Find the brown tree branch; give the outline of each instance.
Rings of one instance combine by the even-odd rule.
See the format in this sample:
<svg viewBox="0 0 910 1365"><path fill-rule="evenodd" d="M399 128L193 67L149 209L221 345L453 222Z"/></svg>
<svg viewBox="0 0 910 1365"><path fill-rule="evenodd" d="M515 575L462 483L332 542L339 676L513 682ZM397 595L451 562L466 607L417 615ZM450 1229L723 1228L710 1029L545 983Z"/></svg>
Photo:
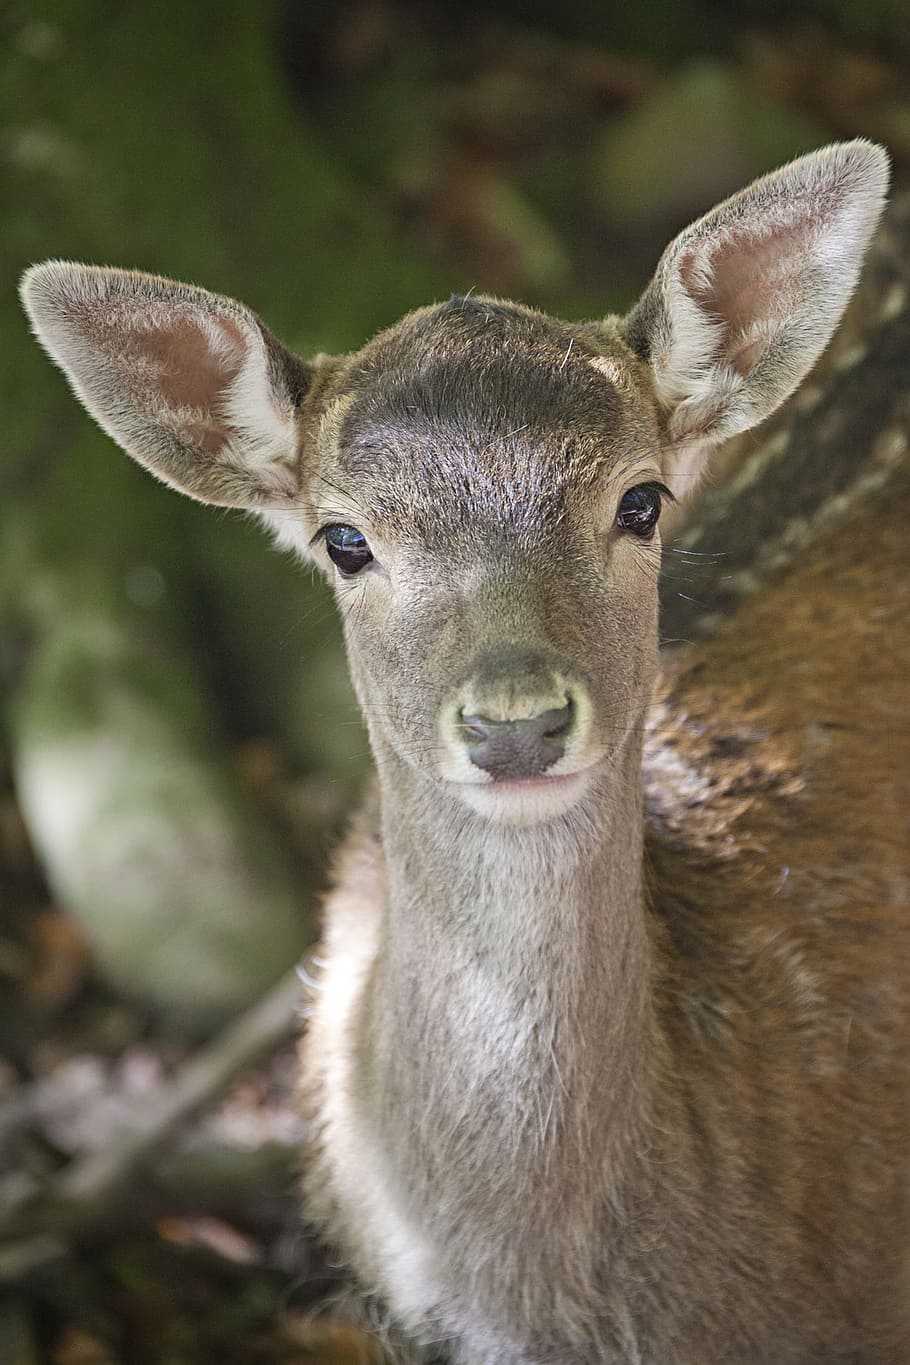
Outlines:
<svg viewBox="0 0 910 1365"><path fill-rule="evenodd" d="M186 1063L119 1140L72 1162L39 1188L33 1180L22 1181L17 1192L9 1192L0 1226L0 1278L30 1268L34 1258L27 1249L47 1255L59 1254L61 1238L84 1233L116 1217L116 1205L139 1170L166 1144L178 1128L208 1103L217 1097L243 1068L288 1038L295 1030L304 990L295 971L284 976L262 1000L239 1017Z"/></svg>

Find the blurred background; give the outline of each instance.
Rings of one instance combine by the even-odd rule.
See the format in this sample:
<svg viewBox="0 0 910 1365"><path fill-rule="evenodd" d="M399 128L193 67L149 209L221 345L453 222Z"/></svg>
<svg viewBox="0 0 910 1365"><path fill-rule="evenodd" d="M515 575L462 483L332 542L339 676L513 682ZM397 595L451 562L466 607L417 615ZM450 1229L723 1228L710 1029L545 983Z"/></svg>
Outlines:
<svg viewBox="0 0 910 1365"><path fill-rule="evenodd" d="M831 139L866 134L891 148L898 186L910 172L910 23L905 0L502 0L482 6L397 0L155 0L6 0L0 6L0 329L3 430L0 471L0 1365L285 1365L360 1358L342 1328L303 1320L334 1282L299 1224L292 1190L300 1126L293 1113L293 996L276 983L313 940L328 852L365 777L367 755L326 590L240 516L205 510L155 485L92 425L27 333L14 290L23 267L50 256L144 268L241 297L301 354L354 348L409 308L468 289L505 294L574 319L625 308L636 298L670 235L757 174Z"/></svg>

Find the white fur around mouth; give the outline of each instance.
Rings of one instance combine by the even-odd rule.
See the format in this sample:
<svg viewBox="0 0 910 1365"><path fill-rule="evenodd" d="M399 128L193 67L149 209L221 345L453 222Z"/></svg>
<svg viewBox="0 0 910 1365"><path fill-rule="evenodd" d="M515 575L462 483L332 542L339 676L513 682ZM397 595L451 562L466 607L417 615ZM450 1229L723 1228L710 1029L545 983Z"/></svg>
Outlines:
<svg viewBox="0 0 910 1365"><path fill-rule="evenodd" d="M596 764L591 764L578 771L524 779L497 781L454 781L451 785L463 802L480 814L494 820L517 825L532 824L555 818L573 807L588 788Z"/></svg>

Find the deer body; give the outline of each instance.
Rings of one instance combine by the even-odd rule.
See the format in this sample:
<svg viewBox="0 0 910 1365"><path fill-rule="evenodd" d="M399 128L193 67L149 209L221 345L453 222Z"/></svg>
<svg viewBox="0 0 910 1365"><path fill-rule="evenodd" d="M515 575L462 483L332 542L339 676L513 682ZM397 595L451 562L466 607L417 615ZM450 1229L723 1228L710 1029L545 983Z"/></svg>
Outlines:
<svg viewBox="0 0 910 1365"><path fill-rule="evenodd" d="M826 343L850 294L883 198L887 163L868 143L850 143L807 157L730 200L672 242L649 289L629 318L565 325L516 305L460 298L413 314L350 357L297 361L239 303L146 276L50 263L29 273L23 295L38 334L103 427L164 480L205 501L254 509L285 544L314 557L335 577L352 671L376 758L377 784L343 851L326 909L324 968L303 1053L305 1106L313 1128L306 1203L415 1351L469 1365L905 1365L910 1359L910 1261L907 938L906 731L895 730L910 659L906 638L869 633L908 567L902 539L880 544L858 615L849 554L832 545L668 678L657 700L657 522L662 500L687 492L714 444L760 420L788 395ZM750 613L778 612L773 659L749 654ZM835 608L804 649L814 576L824 573Z"/></svg>
<svg viewBox="0 0 910 1365"><path fill-rule="evenodd" d="M760 661L722 637L698 661L712 683L700 686L684 664L667 684L645 743L646 870L626 887L616 881L616 849L637 874L642 833L633 753L620 829L605 820L591 842L541 843L535 856L507 830L499 844L460 842L465 861L425 869L399 942L390 895L410 840L432 848L419 819L393 799L387 833L375 807L350 838L327 911L324 972L307 1041L308 1107L320 1136L308 1175L308 1205L359 1257L365 1284L381 1271L400 1318L432 1340L461 1336L465 1361L902 1362L910 1358L907 1035L910 1018L910 917L906 916L908 733L892 724L906 705L910 639L896 632L889 652L874 648L876 614L893 607L895 582L908 579L907 549L899 526L883 546L875 504L853 531L858 548L878 536L879 558L857 593L855 563L835 540L787 583L746 606L739 626L778 648ZM812 605L821 599L836 609L820 636ZM595 809L610 811L610 793L596 793Z"/></svg>

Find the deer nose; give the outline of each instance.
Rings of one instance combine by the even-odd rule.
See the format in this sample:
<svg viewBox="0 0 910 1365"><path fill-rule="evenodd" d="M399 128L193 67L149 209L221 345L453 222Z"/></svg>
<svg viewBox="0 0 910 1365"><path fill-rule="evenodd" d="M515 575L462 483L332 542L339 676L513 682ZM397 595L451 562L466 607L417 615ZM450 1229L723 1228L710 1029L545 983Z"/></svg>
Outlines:
<svg viewBox="0 0 910 1365"><path fill-rule="evenodd" d="M461 715L460 720L470 760L477 767L489 773L494 780L518 780L540 776L564 754L568 735L573 723L575 708L570 697L564 706L545 710L533 716L504 719L493 719L477 714Z"/></svg>

